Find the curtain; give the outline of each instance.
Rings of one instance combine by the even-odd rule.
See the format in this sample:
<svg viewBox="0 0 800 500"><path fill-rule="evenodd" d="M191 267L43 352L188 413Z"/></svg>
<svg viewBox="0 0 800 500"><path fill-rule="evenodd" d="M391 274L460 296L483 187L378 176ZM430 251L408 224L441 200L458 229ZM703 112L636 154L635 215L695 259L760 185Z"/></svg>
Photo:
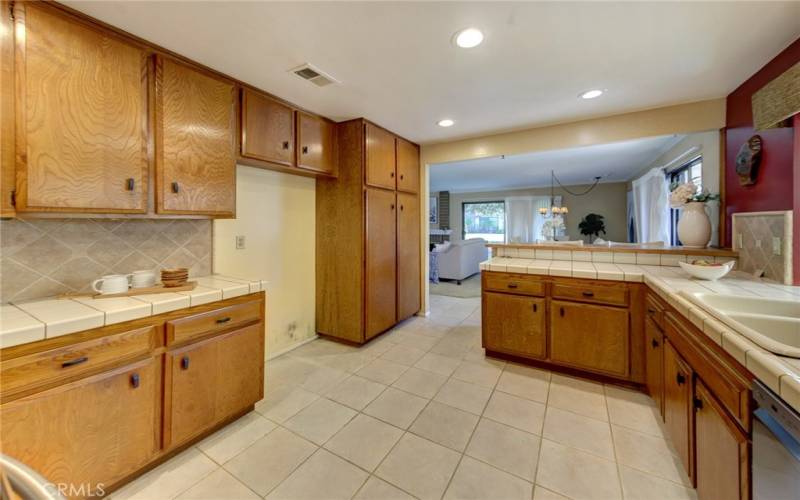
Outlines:
<svg viewBox="0 0 800 500"><path fill-rule="evenodd" d="M633 193L634 215L637 242L644 243L661 241L670 242L670 216L668 198L669 192L667 179L662 169L655 167L638 179L633 181Z"/></svg>
<svg viewBox="0 0 800 500"><path fill-rule="evenodd" d="M530 243L534 242L541 237L541 230L544 223L545 219L539 212L539 207L549 208L550 201L549 197L539 196L521 196L517 197L509 197L505 199L505 213L506 241L509 243Z"/></svg>

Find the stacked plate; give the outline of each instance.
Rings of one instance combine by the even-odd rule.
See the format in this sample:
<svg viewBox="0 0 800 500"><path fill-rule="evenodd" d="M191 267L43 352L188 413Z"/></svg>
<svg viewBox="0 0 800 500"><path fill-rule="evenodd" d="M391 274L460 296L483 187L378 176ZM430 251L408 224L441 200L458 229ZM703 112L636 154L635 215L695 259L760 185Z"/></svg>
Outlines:
<svg viewBox="0 0 800 500"><path fill-rule="evenodd" d="M165 287L176 287L185 285L188 279L188 268L174 268L172 269L162 269L161 274L161 281Z"/></svg>

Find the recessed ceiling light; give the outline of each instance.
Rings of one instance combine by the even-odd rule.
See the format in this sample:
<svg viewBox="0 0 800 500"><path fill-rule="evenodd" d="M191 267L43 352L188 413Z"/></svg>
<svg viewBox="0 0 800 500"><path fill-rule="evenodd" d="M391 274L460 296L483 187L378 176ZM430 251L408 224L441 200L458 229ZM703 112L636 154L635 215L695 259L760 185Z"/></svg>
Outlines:
<svg viewBox="0 0 800 500"><path fill-rule="evenodd" d="M464 48L472 48L482 43L484 36L482 32L475 28L468 28L457 32L454 39L457 46Z"/></svg>
<svg viewBox="0 0 800 500"><path fill-rule="evenodd" d="M453 125L454 125L454 121L451 119L443 119L438 122L438 125L441 127L449 127Z"/></svg>
<svg viewBox="0 0 800 500"><path fill-rule="evenodd" d="M584 92L579 95L580 98L587 99L592 99L596 98L600 96L604 93L604 90L597 89L593 89Z"/></svg>

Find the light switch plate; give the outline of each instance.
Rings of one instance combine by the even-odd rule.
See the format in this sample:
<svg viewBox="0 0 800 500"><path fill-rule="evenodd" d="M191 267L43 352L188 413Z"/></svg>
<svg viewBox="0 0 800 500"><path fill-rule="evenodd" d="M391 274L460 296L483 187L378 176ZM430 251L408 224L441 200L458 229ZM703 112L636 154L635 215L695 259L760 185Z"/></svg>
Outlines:
<svg viewBox="0 0 800 500"><path fill-rule="evenodd" d="M243 235L237 235L235 238L235 245L237 250L240 249L245 249L245 236Z"/></svg>
<svg viewBox="0 0 800 500"><path fill-rule="evenodd" d="M779 256L781 255L782 245L781 238L779 237L773 237L772 240L772 251L774 255Z"/></svg>

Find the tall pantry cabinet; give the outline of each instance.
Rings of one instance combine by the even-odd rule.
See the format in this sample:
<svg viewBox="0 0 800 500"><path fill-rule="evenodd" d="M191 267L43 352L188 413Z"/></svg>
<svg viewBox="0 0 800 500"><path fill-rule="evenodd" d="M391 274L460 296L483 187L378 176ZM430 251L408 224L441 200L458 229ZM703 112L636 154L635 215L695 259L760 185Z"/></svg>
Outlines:
<svg viewBox="0 0 800 500"><path fill-rule="evenodd" d="M339 177L335 179L318 178L316 193L316 280L317 333L354 343L364 343L420 310L420 234L419 147L366 120L357 119L337 124Z"/></svg>

